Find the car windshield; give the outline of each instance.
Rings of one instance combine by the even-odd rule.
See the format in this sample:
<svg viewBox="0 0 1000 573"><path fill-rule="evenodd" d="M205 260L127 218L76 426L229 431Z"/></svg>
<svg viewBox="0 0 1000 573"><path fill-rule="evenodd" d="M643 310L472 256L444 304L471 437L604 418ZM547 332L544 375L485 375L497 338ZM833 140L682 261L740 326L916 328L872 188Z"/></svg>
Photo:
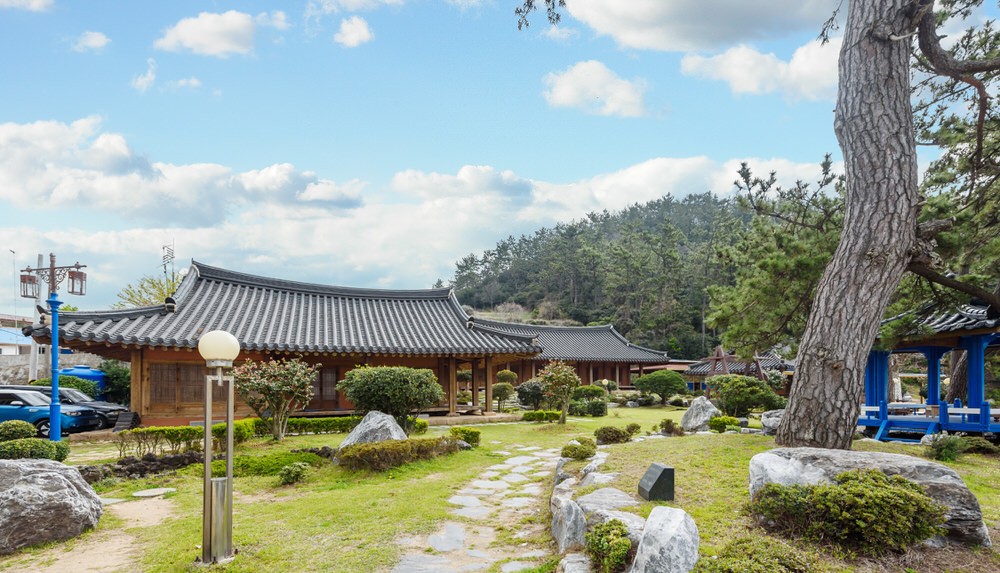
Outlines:
<svg viewBox="0 0 1000 573"><path fill-rule="evenodd" d="M64 388L66 389L61 389L61 393L68 399L74 402L84 402L93 401L93 398L92 398L83 392L77 389L71 388Z"/></svg>
<svg viewBox="0 0 1000 573"><path fill-rule="evenodd" d="M51 402L49 397L39 392L27 391L17 393L17 398L29 406L46 406Z"/></svg>

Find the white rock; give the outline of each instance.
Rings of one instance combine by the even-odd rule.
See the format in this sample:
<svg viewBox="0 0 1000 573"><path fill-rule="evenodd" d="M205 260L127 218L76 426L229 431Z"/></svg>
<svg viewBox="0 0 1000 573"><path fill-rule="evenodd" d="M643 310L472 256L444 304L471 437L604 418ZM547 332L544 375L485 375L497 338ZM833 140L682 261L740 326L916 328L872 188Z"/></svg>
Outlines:
<svg viewBox="0 0 1000 573"><path fill-rule="evenodd" d="M698 530L692 518L684 510L663 506L658 506L653 508L646 522L630 573L686 573L693 569L699 557L699 537Z"/></svg>

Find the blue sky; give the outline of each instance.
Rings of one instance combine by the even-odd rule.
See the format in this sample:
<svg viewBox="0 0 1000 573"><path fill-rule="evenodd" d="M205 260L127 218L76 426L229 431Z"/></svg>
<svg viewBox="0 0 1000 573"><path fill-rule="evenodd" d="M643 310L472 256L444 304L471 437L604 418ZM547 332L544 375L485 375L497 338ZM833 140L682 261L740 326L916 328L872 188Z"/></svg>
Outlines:
<svg viewBox="0 0 1000 573"><path fill-rule="evenodd" d="M54 252L60 264L88 264L88 296L61 298L84 309L108 308L123 285L159 271L162 245L173 243L179 269L192 260L245 272L327 284L418 289L450 276L459 257L491 247L502 238L667 194L730 193L740 160L763 173L776 168L784 180L813 179L825 152L839 153L832 127L839 37L823 47L815 39L838 0L568 0L561 25L552 29L539 13L528 30L518 31L512 0L320 0L301 2L71 2L67 0L0 0L0 206L2 210L0 314L31 308L27 300L15 300L16 270L35 263L36 254Z"/></svg>

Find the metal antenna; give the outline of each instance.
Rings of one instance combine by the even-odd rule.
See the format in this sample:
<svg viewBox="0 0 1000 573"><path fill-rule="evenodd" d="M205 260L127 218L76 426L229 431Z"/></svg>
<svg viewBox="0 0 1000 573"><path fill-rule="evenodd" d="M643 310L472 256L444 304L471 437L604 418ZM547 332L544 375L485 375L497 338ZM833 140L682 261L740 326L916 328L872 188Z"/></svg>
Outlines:
<svg viewBox="0 0 1000 573"><path fill-rule="evenodd" d="M174 267L173 262L175 257L174 252L174 244L172 240L171 244L165 245L162 246L163 255L162 256L162 266L165 277L169 277L173 276ZM168 274L168 266L171 268Z"/></svg>

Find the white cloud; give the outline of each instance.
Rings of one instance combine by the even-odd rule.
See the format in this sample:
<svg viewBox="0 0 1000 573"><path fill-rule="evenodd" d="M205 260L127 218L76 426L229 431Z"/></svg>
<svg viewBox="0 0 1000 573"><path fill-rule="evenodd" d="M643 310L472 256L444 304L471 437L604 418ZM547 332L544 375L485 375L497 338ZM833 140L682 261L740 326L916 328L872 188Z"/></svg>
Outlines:
<svg viewBox="0 0 1000 573"><path fill-rule="evenodd" d="M44 11L50 9L55 2L52 0L0 0L0 9L22 9L30 11Z"/></svg>
<svg viewBox="0 0 1000 573"><path fill-rule="evenodd" d="M446 0L448 4L456 6L464 10L472 8L476 8L484 5L488 0Z"/></svg>
<svg viewBox="0 0 1000 573"><path fill-rule="evenodd" d="M263 12L257 15L255 19L256 23L261 26L270 27L283 31L288 29L290 25L284 12L279 10L277 10L270 13Z"/></svg>
<svg viewBox="0 0 1000 573"><path fill-rule="evenodd" d="M296 196L302 201L315 202L323 202L348 207L360 206L361 194L368 184L358 179L353 179L341 185L329 180L320 180L307 184L305 190Z"/></svg>
<svg viewBox="0 0 1000 573"><path fill-rule="evenodd" d="M183 78L172 83L172 85L178 88L196 89L202 87L202 83L197 77L191 76L193 77Z"/></svg>
<svg viewBox="0 0 1000 573"><path fill-rule="evenodd" d="M174 52L187 51L197 54L225 58L235 54L248 54L253 51L255 26L253 17L245 13L230 10L222 14L203 12L196 17L183 19L164 32L163 36L155 41L154 47L161 50Z"/></svg>
<svg viewBox="0 0 1000 573"><path fill-rule="evenodd" d="M375 10L383 6L396 6L404 4L406 0L310 0L307 5L306 10L306 15L307 19L315 19L325 15L334 14L342 12L355 12Z"/></svg>
<svg viewBox="0 0 1000 573"><path fill-rule="evenodd" d="M564 42L577 37L580 33L576 30L563 25L549 25L542 34L544 36L551 40L560 42Z"/></svg>
<svg viewBox="0 0 1000 573"><path fill-rule="evenodd" d="M630 81L620 78L602 63L594 60L577 63L561 73L549 73L543 81L546 86L544 97L550 106L579 108L591 114L631 117L644 115L644 96L645 86L643 81Z"/></svg>
<svg viewBox="0 0 1000 573"><path fill-rule="evenodd" d="M567 3L566 11L574 18L588 25L599 34L610 36L622 47L669 51L684 51L714 49L752 40L767 38L797 30L813 29L817 31L838 5L839 0L643 0L574 0Z"/></svg>
<svg viewBox="0 0 1000 573"><path fill-rule="evenodd" d="M727 82L734 93L759 94L781 92L791 99L805 99L809 100L832 99L836 96L838 78L837 65L842 38L838 37L824 45L817 39L798 48L787 63L771 53L764 54L750 47L741 45L714 56L685 55L681 63L682 72L687 75Z"/></svg>
<svg viewBox="0 0 1000 573"><path fill-rule="evenodd" d="M370 29L366 20L358 16L353 16L349 18L342 19L339 30L334 36L334 41L346 47L355 47L373 40L375 36Z"/></svg>
<svg viewBox="0 0 1000 573"><path fill-rule="evenodd" d="M156 72L157 66L156 61L152 58L147 58L147 70L142 74L133 77L131 84L132 87L141 93L145 93L155 82L156 78Z"/></svg>
<svg viewBox="0 0 1000 573"><path fill-rule="evenodd" d="M100 32L86 31L74 42L72 49L78 52L84 52L88 51L99 52L111 42L110 38Z"/></svg>

